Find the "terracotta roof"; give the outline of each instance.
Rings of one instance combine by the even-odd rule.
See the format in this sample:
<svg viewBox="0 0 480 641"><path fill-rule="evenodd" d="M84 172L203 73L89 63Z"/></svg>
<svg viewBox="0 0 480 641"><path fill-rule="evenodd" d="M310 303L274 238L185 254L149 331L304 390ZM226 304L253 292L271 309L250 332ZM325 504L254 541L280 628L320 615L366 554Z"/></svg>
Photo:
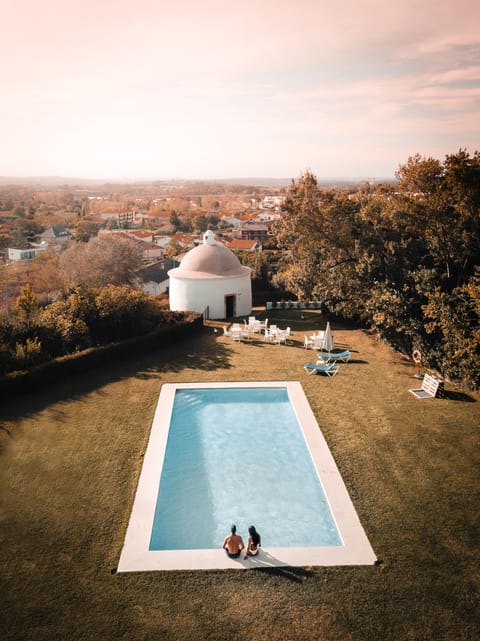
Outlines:
<svg viewBox="0 0 480 641"><path fill-rule="evenodd" d="M259 244L257 240L234 239L229 242L226 245L229 249L250 250Z"/></svg>
<svg viewBox="0 0 480 641"><path fill-rule="evenodd" d="M151 237L153 233L145 230L138 229L140 230L131 229L128 233L133 236L135 236L139 238L142 238Z"/></svg>

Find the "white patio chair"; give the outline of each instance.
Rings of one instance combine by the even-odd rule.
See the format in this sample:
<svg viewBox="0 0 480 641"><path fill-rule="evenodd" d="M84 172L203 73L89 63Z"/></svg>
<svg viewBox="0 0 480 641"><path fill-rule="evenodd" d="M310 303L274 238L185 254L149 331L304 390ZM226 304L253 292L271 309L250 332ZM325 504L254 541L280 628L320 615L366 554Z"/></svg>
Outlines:
<svg viewBox="0 0 480 641"><path fill-rule="evenodd" d="M313 348L314 344L313 337L305 335L304 336L304 348L309 349L309 348Z"/></svg>
<svg viewBox="0 0 480 641"><path fill-rule="evenodd" d="M247 324L245 328L241 330L240 334L242 339L249 341L251 340L250 330L248 326Z"/></svg>
<svg viewBox="0 0 480 641"><path fill-rule="evenodd" d="M254 321L254 322L249 324L250 333L251 332L257 334L259 334L261 331L261 326L259 321Z"/></svg>
<svg viewBox="0 0 480 641"><path fill-rule="evenodd" d="M266 328L264 335L264 341L267 342L274 342L275 338L276 332L272 332L271 330L267 329Z"/></svg>
<svg viewBox="0 0 480 641"><path fill-rule="evenodd" d="M324 340L324 332L321 332L313 337L313 345L314 349L319 350L323 350Z"/></svg>

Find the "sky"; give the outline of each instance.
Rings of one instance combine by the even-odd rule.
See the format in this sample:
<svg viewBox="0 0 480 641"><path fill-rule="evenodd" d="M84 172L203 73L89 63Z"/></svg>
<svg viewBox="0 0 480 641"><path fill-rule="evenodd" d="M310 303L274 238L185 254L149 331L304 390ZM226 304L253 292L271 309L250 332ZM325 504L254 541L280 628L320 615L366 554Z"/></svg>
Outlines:
<svg viewBox="0 0 480 641"><path fill-rule="evenodd" d="M480 148L480 4L477 0L340 0L167 0L0 0L3 27L0 39L0 176L61 176L123 180L152 179L206 179L244 177L296 178L307 169L319 177L367 178L393 177L399 166L415 153L440 159L465 147L471 154Z"/></svg>

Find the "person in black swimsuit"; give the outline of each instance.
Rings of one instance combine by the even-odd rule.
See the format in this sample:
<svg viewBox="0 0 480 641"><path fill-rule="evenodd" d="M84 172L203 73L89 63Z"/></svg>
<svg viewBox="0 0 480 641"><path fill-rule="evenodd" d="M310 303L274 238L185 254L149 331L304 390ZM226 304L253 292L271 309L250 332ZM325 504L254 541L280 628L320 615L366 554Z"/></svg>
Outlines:
<svg viewBox="0 0 480 641"><path fill-rule="evenodd" d="M250 556L256 556L258 553L261 546L261 539L260 535L256 530L253 525L249 527L249 536L247 544L246 553L244 558L246 559Z"/></svg>
<svg viewBox="0 0 480 641"><path fill-rule="evenodd" d="M227 555L231 558L238 558L240 555L243 548L244 550L244 543L242 537L236 533L236 526L234 523L231 527L231 534L226 537L222 546L225 550Z"/></svg>

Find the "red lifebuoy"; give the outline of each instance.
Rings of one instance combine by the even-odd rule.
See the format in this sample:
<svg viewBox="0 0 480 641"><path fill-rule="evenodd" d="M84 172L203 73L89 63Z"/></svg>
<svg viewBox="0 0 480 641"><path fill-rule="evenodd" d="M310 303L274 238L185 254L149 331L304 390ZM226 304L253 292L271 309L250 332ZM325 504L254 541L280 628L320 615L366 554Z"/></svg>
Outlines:
<svg viewBox="0 0 480 641"><path fill-rule="evenodd" d="M420 364L422 360L422 356L420 351L416 349L417 350L414 350L412 354L412 358L415 364Z"/></svg>

